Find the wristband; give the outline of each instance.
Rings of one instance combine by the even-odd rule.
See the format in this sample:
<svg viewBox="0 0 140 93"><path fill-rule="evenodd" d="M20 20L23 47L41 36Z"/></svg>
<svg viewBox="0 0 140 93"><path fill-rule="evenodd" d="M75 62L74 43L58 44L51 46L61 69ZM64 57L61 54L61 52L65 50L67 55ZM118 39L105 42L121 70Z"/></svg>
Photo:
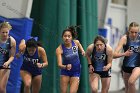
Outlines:
<svg viewBox="0 0 140 93"><path fill-rule="evenodd" d="M93 64L88 64L88 67L91 67L89 66Z"/></svg>
<svg viewBox="0 0 140 93"><path fill-rule="evenodd" d="M43 62L41 67L43 68Z"/></svg>
<svg viewBox="0 0 140 93"><path fill-rule="evenodd" d="M66 67L65 69L67 69L67 64Z"/></svg>

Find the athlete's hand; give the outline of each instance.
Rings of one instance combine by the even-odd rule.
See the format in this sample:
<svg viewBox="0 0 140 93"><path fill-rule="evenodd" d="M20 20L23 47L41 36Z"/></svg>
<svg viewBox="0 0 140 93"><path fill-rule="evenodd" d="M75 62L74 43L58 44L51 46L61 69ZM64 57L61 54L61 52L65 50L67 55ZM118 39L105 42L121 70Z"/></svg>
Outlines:
<svg viewBox="0 0 140 93"><path fill-rule="evenodd" d="M89 72L90 74L93 73L94 69L92 65L89 65L88 69L89 67Z"/></svg>
<svg viewBox="0 0 140 93"><path fill-rule="evenodd" d="M72 66L71 64L67 64L66 67L67 70L71 70Z"/></svg>
<svg viewBox="0 0 140 93"><path fill-rule="evenodd" d="M4 68L8 68L9 67L9 63L7 62L6 61L3 65Z"/></svg>
<svg viewBox="0 0 140 93"><path fill-rule="evenodd" d="M111 67L105 66L103 67L103 71L108 71L110 68Z"/></svg>
<svg viewBox="0 0 140 93"><path fill-rule="evenodd" d="M133 53L133 51L129 49L123 54L126 56L131 56Z"/></svg>
<svg viewBox="0 0 140 93"><path fill-rule="evenodd" d="M36 63L36 64L38 68L42 68L43 67L42 63Z"/></svg>
<svg viewBox="0 0 140 93"><path fill-rule="evenodd" d="M82 55L85 56L85 51L82 51Z"/></svg>
<svg viewBox="0 0 140 93"><path fill-rule="evenodd" d="M16 56L16 58L19 58L21 55L21 53L17 53Z"/></svg>

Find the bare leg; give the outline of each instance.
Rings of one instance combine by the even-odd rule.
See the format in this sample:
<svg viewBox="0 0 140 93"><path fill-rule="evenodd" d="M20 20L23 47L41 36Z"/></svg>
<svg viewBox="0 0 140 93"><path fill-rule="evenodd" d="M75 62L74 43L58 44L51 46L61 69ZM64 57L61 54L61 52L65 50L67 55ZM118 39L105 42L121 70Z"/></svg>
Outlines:
<svg viewBox="0 0 140 93"><path fill-rule="evenodd" d="M61 89L61 93L67 93L67 89L70 78L71 77L67 76L61 75L60 85Z"/></svg>
<svg viewBox="0 0 140 93"><path fill-rule="evenodd" d="M70 80L70 93L77 93L78 88L79 84L79 77L71 77Z"/></svg>
<svg viewBox="0 0 140 93"><path fill-rule="evenodd" d="M129 73L123 72L123 78L125 86L125 93L128 93L128 80L131 74L132 73Z"/></svg>
<svg viewBox="0 0 140 93"><path fill-rule="evenodd" d="M39 76L35 76L32 80L32 93L39 93L41 86L42 79L42 75L37 75Z"/></svg>
<svg viewBox="0 0 140 93"><path fill-rule="evenodd" d="M92 93L98 93L98 84L99 78L98 74L94 73L93 73L89 75L91 88L92 89Z"/></svg>
<svg viewBox="0 0 140 93"><path fill-rule="evenodd" d="M128 81L128 93L136 93L135 83L138 78L140 75L140 67L135 67L137 68L134 68L130 77Z"/></svg>
<svg viewBox="0 0 140 93"><path fill-rule="evenodd" d="M102 88L101 93L108 93L108 92L110 85L111 77L106 77L108 78L102 78L101 80L102 84Z"/></svg>
<svg viewBox="0 0 140 93"><path fill-rule="evenodd" d="M6 93L6 87L8 80L10 72L10 70L8 69L0 69L0 93Z"/></svg>
<svg viewBox="0 0 140 93"><path fill-rule="evenodd" d="M24 93L30 93L31 84L32 78L31 74L29 72L22 70L20 72L22 79L24 83Z"/></svg>

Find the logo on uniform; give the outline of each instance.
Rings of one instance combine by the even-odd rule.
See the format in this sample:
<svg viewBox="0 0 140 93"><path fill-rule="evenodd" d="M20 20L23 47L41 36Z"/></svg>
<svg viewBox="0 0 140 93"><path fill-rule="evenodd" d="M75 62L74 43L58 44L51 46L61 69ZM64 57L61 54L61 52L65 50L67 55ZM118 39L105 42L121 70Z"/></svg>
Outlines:
<svg viewBox="0 0 140 93"><path fill-rule="evenodd" d="M77 51L77 47L75 46L72 47L73 53L76 53Z"/></svg>
<svg viewBox="0 0 140 93"><path fill-rule="evenodd" d="M106 54L103 54L99 56L94 55L96 56L94 56L95 60L103 60L103 62L106 58Z"/></svg>
<svg viewBox="0 0 140 93"><path fill-rule="evenodd" d="M140 53L140 46L129 46L129 49L136 53Z"/></svg>
<svg viewBox="0 0 140 93"><path fill-rule="evenodd" d="M7 50L2 48L1 46L0 48L0 52L1 54L5 54L9 52Z"/></svg>

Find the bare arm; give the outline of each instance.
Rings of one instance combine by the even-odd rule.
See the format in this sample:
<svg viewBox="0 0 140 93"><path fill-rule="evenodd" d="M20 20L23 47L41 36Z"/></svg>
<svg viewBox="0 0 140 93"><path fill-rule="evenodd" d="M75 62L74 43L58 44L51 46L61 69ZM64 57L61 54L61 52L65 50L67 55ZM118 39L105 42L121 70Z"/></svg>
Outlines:
<svg viewBox="0 0 140 93"><path fill-rule="evenodd" d="M117 47L116 48L113 55L113 58L117 58L125 56L129 56L133 53L128 49L127 51L121 53L120 51L122 50L123 46L124 45L125 45L127 40L126 35L122 37L119 42Z"/></svg>
<svg viewBox="0 0 140 93"><path fill-rule="evenodd" d="M56 50L57 61L59 68L64 69L66 69L66 65L63 65L62 62L62 49L60 44L59 46Z"/></svg>
<svg viewBox="0 0 140 93"><path fill-rule="evenodd" d="M19 45L19 52L22 52L20 53L24 52L24 51L26 47L25 41L26 40L22 39Z"/></svg>
<svg viewBox="0 0 140 93"><path fill-rule="evenodd" d="M7 68L10 63L14 60L14 56L16 51L16 42L14 38L10 36L11 40L11 48L9 52L10 52L8 61L3 64L3 66Z"/></svg>
<svg viewBox="0 0 140 93"><path fill-rule="evenodd" d="M89 45L86 51L86 56L88 63L89 73L93 73L94 69L92 65L91 56L93 51L94 45L95 44L90 44L92 45Z"/></svg>
<svg viewBox="0 0 140 93"><path fill-rule="evenodd" d="M16 42L14 38L12 36L11 39L11 44L10 57L8 61L10 64L14 59L14 58L16 50Z"/></svg>
<svg viewBox="0 0 140 93"><path fill-rule="evenodd" d="M86 56L88 63L88 64L92 64L91 60L91 56L94 46L93 44L92 44L88 46L86 52Z"/></svg>
<svg viewBox="0 0 140 93"><path fill-rule="evenodd" d="M112 64L113 56L113 51L110 45L107 44L107 52L106 50L107 54L107 64L104 68L105 72L106 71L111 68Z"/></svg>
<svg viewBox="0 0 140 93"><path fill-rule="evenodd" d="M74 40L74 41L78 47L83 56L85 56L85 52L82 46L78 40Z"/></svg>
<svg viewBox="0 0 140 93"><path fill-rule="evenodd" d="M22 39L19 45L19 50L17 54L16 53L16 58L18 58L23 54L24 54L26 48L26 44L24 39Z"/></svg>
<svg viewBox="0 0 140 93"><path fill-rule="evenodd" d="M41 65L41 68L48 66L48 62L46 52L44 48L40 47L38 47L39 56L40 56L43 62Z"/></svg>

